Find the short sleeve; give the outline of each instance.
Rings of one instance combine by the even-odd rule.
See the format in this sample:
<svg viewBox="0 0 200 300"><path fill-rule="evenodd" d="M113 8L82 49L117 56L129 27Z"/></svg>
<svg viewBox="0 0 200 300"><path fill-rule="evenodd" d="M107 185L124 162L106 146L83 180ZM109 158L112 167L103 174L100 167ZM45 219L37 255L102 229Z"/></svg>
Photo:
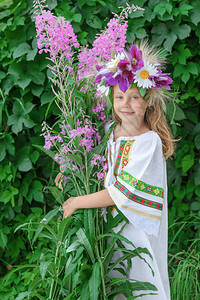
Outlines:
<svg viewBox="0 0 200 300"><path fill-rule="evenodd" d="M162 144L160 138L155 132L152 132L138 137L135 141L130 153L128 164L122 168L116 179L115 183L109 186L108 187L108 192L118 208L135 227L144 231L149 234L153 234L158 236L164 201L164 197L167 193L166 186L166 164L162 150Z"/></svg>

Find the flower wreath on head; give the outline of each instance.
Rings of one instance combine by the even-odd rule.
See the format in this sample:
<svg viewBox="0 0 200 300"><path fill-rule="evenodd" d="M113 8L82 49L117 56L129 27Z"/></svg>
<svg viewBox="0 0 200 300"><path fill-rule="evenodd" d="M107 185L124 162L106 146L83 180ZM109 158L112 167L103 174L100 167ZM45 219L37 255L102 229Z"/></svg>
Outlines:
<svg viewBox="0 0 200 300"><path fill-rule="evenodd" d="M109 62L102 66L97 65L96 68L98 73L95 79L95 83L97 84L97 90L104 94L108 96L110 91L110 87L118 84L121 91L125 93L129 87L130 83L132 87L137 86L139 90L142 97L145 95L147 89L159 89L164 88L170 90L169 84L172 84L172 79L167 75L171 75L168 73L163 73L160 67L160 62L152 63L149 60L143 59L143 52L140 50L133 44L130 49L129 54L125 49L122 53L116 54L114 58ZM149 50L151 48L145 47ZM156 53L155 57L156 59L156 55L159 53ZM148 58L148 52L147 55Z"/></svg>

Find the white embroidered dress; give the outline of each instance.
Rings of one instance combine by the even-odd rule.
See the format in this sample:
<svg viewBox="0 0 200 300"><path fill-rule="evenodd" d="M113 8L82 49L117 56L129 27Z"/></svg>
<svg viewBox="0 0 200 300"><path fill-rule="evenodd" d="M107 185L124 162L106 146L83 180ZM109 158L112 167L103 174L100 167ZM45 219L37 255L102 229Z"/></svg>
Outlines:
<svg viewBox="0 0 200 300"><path fill-rule="evenodd" d="M114 143L113 138L113 131L111 134L107 144L108 168L104 184L118 209L125 215L129 222L125 227L121 234L130 240L137 247L146 247L153 256L153 260L146 254L141 254L151 266L155 273L153 277L150 267L144 261L137 257L132 258L132 267L127 276L129 278L154 284L158 290L158 295L147 295L140 298L146 300L170 300L170 292L167 260L168 236L167 194L166 167L166 162L163 155L161 141L157 133L150 131L139 136L131 137L119 137ZM147 293L149 291L133 292L134 296ZM122 223L113 230L116 232L120 230ZM126 299L121 295L115 297L115 300L122 299ZM131 249L130 245L124 243L127 249ZM118 211L114 210L112 214L116 215ZM119 277L120 275L115 273L113 277Z"/></svg>

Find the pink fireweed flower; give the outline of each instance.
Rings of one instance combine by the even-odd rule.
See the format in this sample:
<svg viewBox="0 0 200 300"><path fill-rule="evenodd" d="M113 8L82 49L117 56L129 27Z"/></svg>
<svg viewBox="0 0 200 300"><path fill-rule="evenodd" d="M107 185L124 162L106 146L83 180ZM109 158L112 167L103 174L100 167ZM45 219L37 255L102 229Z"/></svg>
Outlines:
<svg viewBox="0 0 200 300"><path fill-rule="evenodd" d="M97 143L100 144L101 138L99 134L92 126L93 125L89 125L89 121L88 120L88 124L85 125L81 127L82 126L77 127L77 129L70 130L69 132L69 136L72 138L79 137L79 146L81 146L85 147L87 152L91 151L92 149L95 145L95 141L97 140Z"/></svg>
<svg viewBox="0 0 200 300"><path fill-rule="evenodd" d="M97 172L97 178L100 179L104 178L105 174L102 172Z"/></svg>
<svg viewBox="0 0 200 300"><path fill-rule="evenodd" d="M60 133L64 135L65 135L65 132L63 128Z"/></svg>
<svg viewBox="0 0 200 300"><path fill-rule="evenodd" d="M98 102L95 108L92 109L92 113L93 111L94 113L98 118L98 120L103 121L107 120L106 119L104 111L106 106L106 101L105 101L101 103Z"/></svg>
<svg viewBox="0 0 200 300"><path fill-rule="evenodd" d="M54 157L54 159L57 163L58 159L60 159L60 157L59 153L56 153Z"/></svg>
<svg viewBox="0 0 200 300"><path fill-rule="evenodd" d="M78 75L79 79L87 77L95 74L96 70L96 65L98 65L99 61L103 61L107 62L111 59L112 53L119 53L123 51L126 43L126 39L127 21L123 21L120 23L118 19L114 18L109 21L107 25L108 28L101 34L97 37L93 43L93 49L82 48L78 56L79 60L79 66Z"/></svg>
<svg viewBox="0 0 200 300"><path fill-rule="evenodd" d="M45 11L44 13L36 16L36 21L35 21L38 40L37 39L38 48L40 49L39 53L45 52L49 52L50 56L53 61L58 54L62 55L62 59L71 60L73 55L72 47L78 48L79 46L76 35L74 34L73 29L69 21L65 21L63 17L56 17L49 11Z"/></svg>
<svg viewBox="0 0 200 300"><path fill-rule="evenodd" d="M72 164L72 171L76 171L78 169L76 165Z"/></svg>

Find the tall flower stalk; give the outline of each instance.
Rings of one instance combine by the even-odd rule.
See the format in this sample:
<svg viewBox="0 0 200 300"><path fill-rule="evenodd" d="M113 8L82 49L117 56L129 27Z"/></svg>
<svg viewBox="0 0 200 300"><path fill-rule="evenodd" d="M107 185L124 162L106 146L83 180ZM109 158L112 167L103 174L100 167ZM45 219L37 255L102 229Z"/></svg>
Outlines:
<svg viewBox="0 0 200 300"><path fill-rule="evenodd" d="M124 18L135 8L128 6L119 17L115 15L108 24L106 29L94 41L92 49L82 48L77 54L74 50L79 48L79 44L71 26L70 22L61 17L55 17L48 9L44 0L34 0L34 5L36 9L36 25L39 53L46 53L50 62L48 66L52 73L50 78L57 105L60 111L59 120L51 127L44 122L41 130L45 141L44 147L38 147L51 157L62 168L61 182L61 191L54 186L48 187L57 201L61 204L69 197L93 193L101 189L104 176L107 169L107 163L104 154L106 144L110 131L105 135L102 125L108 121L109 113L105 109L106 103L99 96L95 89L94 80L96 70L95 65L100 60L107 62L115 52L119 53L123 50L126 42L126 36L127 22ZM133 282L126 283L127 279L118 279L110 277L110 271L118 267L111 260L116 250L114 246L118 243L123 254L120 262L126 259L130 267L132 258L137 255L146 262L142 257L144 253L150 255L147 249L137 248L132 244L133 251L123 248L122 242L126 240L120 233L116 234L110 233L111 229L119 224L125 218L120 213L114 218L109 207L106 216L108 222L104 222L104 211L97 209L88 209L77 211L69 218L58 217L57 225L53 221L57 215L59 209L55 208L47 214L40 223L32 222L28 229L34 231L33 244L40 236L50 239L50 247L40 256L40 273L48 288L42 291L40 283L35 284L35 290L30 288L29 294L44 299L56 300L61 299L79 299L108 300L120 293L128 295L125 287L129 284L129 295L135 286ZM157 289L150 284L137 282L137 288L152 290ZM16 230L25 228L27 223L19 226ZM94 98L98 99L95 104ZM93 73L93 78L89 76Z"/></svg>

